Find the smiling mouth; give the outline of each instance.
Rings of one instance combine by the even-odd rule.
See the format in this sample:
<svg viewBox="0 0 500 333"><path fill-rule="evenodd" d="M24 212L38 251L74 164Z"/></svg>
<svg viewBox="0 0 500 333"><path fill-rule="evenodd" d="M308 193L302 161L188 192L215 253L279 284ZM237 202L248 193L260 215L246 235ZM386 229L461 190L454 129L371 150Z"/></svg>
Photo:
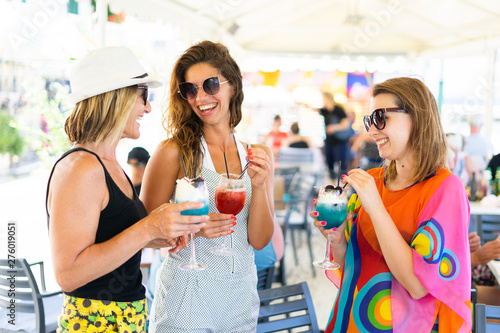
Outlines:
<svg viewBox="0 0 500 333"><path fill-rule="evenodd" d="M200 106L197 108L203 113L208 113L212 111L217 105L217 103L212 103L214 104L208 104Z"/></svg>
<svg viewBox="0 0 500 333"><path fill-rule="evenodd" d="M379 147L388 142L389 141L386 137L385 139L382 139L378 141L376 141L377 147Z"/></svg>

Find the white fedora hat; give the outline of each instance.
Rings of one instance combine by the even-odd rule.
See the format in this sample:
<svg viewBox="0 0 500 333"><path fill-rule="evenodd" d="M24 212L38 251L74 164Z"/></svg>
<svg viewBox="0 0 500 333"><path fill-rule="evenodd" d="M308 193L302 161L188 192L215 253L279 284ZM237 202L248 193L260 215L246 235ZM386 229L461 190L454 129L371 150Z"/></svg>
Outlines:
<svg viewBox="0 0 500 333"><path fill-rule="evenodd" d="M162 83L150 77L134 55L129 49L121 47L106 47L91 51L76 64L73 68L70 75L70 84L72 92L69 96L69 101L75 104L85 99L114 90L126 87L145 83L150 87L154 88L162 85Z"/></svg>

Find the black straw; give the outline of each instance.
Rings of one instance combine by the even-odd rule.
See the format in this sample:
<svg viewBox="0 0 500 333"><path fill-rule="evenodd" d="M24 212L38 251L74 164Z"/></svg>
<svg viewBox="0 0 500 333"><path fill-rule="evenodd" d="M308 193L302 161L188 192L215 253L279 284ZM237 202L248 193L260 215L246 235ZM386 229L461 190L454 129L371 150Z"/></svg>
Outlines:
<svg viewBox="0 0 500 333"><path fill-rule="evenodd" d="M340 181L341 169L342 171L341 166L342 162L340 160L339 163L339 171L337 183L337 187L341 187L338 185L340 185Z"/></svg>
<svg viewBox="0 0 500 333"><path fill-rule="evenodd" d="M187 175L185 167L183 160L182 153L180 153L180 159L184 174L185 177L187 177Z"/></svg>
<svg viewBox="0 0 500 333"><path fill-rule="evenodd" d="M196 151L195 164L194 171L194 175L193 179L197 178L196 177L197 170L198 156L199 150Z"/></svg>
<svg viewBox="0 0 500 333"><path fill-rule="evenodd" d="M223 152L224 156L225 166L226 167L227 179L230 179L230 176L229 175L227 163L226 156L225 152Z"/></svg>
<svg viewBox="0 0 500 333"><path fill-rule="evenodd" d="M238 178L239 180L243 178L244 175L246 170L247 170L248 167L251 162L252 161L248 161L245 166L239 178Z"/></svg>

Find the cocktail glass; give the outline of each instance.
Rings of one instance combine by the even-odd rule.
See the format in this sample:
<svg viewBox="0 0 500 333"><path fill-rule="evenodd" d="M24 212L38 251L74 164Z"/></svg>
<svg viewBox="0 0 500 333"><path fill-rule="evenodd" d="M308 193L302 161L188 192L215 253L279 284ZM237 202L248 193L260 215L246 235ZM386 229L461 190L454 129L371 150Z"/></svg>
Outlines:
<svg viewBox="0 0 500 333"><path fill-rule="evenodd" d="M246 188L244 179L239 179L240 175L233 174L229 174L229 179L227 174L220 174L215 194L215 203L219 213L236 215L242 210L245 204L246 196ZM228 236L224 236L224 241L222 246L218 246L210 249L211 252L217 255L228 256L235 255L236 251L232 248L227 246L227 240ZM232 233L231 235L231 242L232 240Z"/></svg>
<svg viewBox="0 0 500 333"><path fill-rule="evenodd" d="M189 179L185 177L176 181L177 183L175 195L175 203L190 202L201 202L205 205L199 209L192 209L181 211L181 215L207 215L209 210L209 198L207 188L205 182L202 178ZM188 262L180 264L179 268L183 270L196 271L207 269L207 264L197 262L195 252L195 246L194 233L190 233L191 243L191 257Z"/></svg>
<svg viewBox="0 0 500 333"><path fill-rule="evenodd" d="M327 223L323 228L327 229L338 228L343 223L346 218L347 212L347 193L342 188L329 185L325 187L321 187L319 193L316 205L316 209L319 214L317 218L320 221L324 221ZM335 262L330 260L330 237L328 236L326 245L325 258L322 260L314 261L312 265L322 269L337 269L341 266Z"/></svg>

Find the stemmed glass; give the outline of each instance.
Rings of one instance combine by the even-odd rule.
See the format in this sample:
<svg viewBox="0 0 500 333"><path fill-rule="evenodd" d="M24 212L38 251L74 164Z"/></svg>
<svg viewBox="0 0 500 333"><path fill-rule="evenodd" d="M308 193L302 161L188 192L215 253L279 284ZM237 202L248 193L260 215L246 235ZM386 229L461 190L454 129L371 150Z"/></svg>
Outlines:
<svg viewBox="0 0 500 333"><path fill-rule="evenodd" d="M346 218L347 212L347 193L339 186L335 187L332 185L328 185L328 186L320 188L316 205L316 209L319 214L317 218L320 221L326 221L327 224L322 228L328 229L337 228L343 223ZM323 260L314 261L312 265L322 269L337 269L341 266L339 264L330 260L330 236L327 236L327 240L325 256Z"/></svg>
<svg viewBox="0 0 500 333"><path fill-rule="evenodd" d="M185 177L176 181L177 183L175 195L175 203L190 202L201 202L205 205L199 209L192 209L181 211L181 215L207 215L209 211L209 200L208 191L204 180L199 177L194 179L190 179ZM179 268L183 270L198 271L206 269L207 265L196 261L195 248L194 233L190 233L191 241L191 257L188 262L180 264Z"/></svg>
<svg viewBox="0 0 500 333"><path fill-rule="evenodd" d="M215 194L215 203L219 213L236 215L243 209L246 198L246 191L245 180L239 175L228 173L230 174L220 174ZM218 246L210 249L211 252L217 255L228 256L235 255L236 251L234 249L227 246L227 240L228 236L224 236L224 242L222 246Z"/></svg>

